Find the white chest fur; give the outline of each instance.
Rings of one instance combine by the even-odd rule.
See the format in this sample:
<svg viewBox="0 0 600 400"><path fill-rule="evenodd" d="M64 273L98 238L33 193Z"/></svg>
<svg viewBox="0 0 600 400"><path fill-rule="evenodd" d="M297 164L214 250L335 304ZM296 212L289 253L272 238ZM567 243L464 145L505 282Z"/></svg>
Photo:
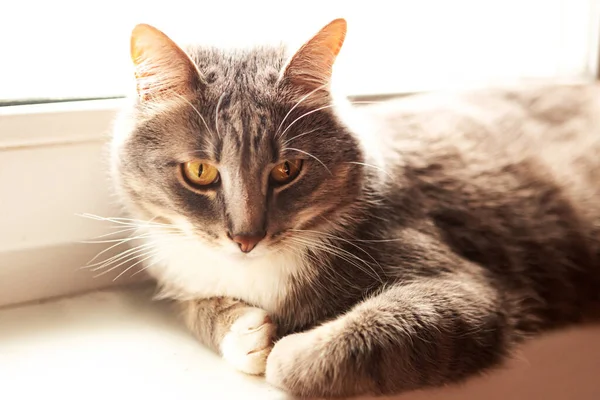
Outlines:
<svg viewBox="0 0 600 400"><path fill-rule="evenodd" d="M187 239L180 240L152 241L157 244L157 254L148 271L161 282L174 291L173 295L182 298L205 298L219 296L227 296L241 299L271 312L275 311L287 295L290 284L290 278L301 271L302 258L288 252L278 252L260 257L247 257L242 254L236 255L221 254L217 249L213 249L198 241Z"/></svg>

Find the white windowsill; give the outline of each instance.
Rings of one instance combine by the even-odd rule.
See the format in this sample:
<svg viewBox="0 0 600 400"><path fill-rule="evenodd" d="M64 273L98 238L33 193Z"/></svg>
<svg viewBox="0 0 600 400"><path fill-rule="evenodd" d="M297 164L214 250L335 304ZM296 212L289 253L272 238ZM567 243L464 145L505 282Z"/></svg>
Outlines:
<svg viewBox="0 0 600 400"><path fill-rule="evenodd" d="M153 289L133 288L127 291L115 290L98 292L76 297L0 310L0 399L27 400L58 397L63 400L96 399L194 400L201 399L291 399L283 393L267 385L262 378L250 377L237 372L217 356L200 345L176 318L170 306L149 300ZM530 342L516 353L516 357L504 368L462 385L392 397L397 400L480 400L530 399L561 400L595 400L600 398L600 385L597 380L600 369L600 327L563 332Z"/></svg>
<svg viewBox="0 0 600 400"><path fill-rule="evenodd" d="M260 380L236 372L214 354L201 346L177 321L168 305L149 302L150 290L137 288L126 292L101 292L70 299L61 299L43 304L0 310L0 398L15 400L58 398L62 400L97 399L193 400L204 399L284 399L284 395Z"/></svg>

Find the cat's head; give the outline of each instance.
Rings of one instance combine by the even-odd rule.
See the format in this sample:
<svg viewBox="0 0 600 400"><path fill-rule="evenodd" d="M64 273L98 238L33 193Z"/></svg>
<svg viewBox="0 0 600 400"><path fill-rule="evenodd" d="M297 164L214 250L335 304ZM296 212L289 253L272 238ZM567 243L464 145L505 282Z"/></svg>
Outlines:
<svg viewBox="0 0 600 400"><path fill-rule="evenodd" d="M139 25L132 31L131 46L137 89L136 103L117 127L113 142L113 173L129 208L140 218L173 224L190 236L225 253L259 255L302 242L298 231L325 232L348 217L363 187L362 154L358 141L336 117L330 87L332 67L345 38L346 22L340 19L327 25L289 58L284 49L259 47L248 50L226 51L213 48L189 48L186 52L160 31L148 25Z"/></svg>

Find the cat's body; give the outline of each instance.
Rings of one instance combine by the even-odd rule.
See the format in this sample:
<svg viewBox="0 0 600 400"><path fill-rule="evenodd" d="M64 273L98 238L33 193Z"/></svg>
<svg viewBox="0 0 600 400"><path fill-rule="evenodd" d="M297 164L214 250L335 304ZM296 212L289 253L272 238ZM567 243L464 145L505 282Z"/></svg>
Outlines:
<svg viewBox="0 0 600 400"><path fill-rule="evenodd" d="M135 123L115 139L115 176L136 217L157 219L167 228L152 224L145 228L156 251L150 271L165 288L166 295L180 300L186 312L186 321L204 343L216 349L241 370L258 374L266 368L268 382L302 395L350 395L366 392L389 393L457 381L499 364L519 339L542 330L593 319L600 314L600 89L595 85L537 85L514 89L490 89L459 94L414 96L371 106L334 103L322 84L327 83L342 28L338 22L328 26L289 61L281 51L264 50L225 56L214 53L190 53L205 81L175 84L176 96L143 98L133 113ZM171 172L199 151L219 166L219 187L189 188ZM303 169L296 179L271 189L268 172L289 149L303 157ZM267 225L265 243L244 254L226 238L242 245L235 230L247 234ZM328 63L301 64L315 53ZM167 235L174 225L184 238ZM319 68L307 80L306 68ZM280 339L271 351L272 338Z"/></svg>

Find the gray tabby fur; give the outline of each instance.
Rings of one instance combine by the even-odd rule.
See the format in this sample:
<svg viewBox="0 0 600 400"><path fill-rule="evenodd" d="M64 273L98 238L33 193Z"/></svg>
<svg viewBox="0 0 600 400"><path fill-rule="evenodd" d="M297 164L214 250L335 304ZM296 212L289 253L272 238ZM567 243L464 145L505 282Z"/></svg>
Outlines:
<svg viewBox="0 0 600 400"><path fill-rule="evenodd" d="M270 257L270 251L291 252L303 261L283 279L284 286L249 287L235 296L226 290L211 297L188 289L185 275L180 280L156 266L150 270L184 308L186 321L204 344L224 353L223 339L245 312L260 312L251 325L264 333L256 350L265 364L268 382L301 396L349 396L364 393L387 394L457 382L500 365L520 340L547 330L597 319L600 307L600 88L595 84L547 84L443 94L424 94L372 105L351 105L316 91L314 101L301 102L298 90L280 76L290 56L281 48L259 48L230 52L209 48L189 48L189 53L202 78L186 101L172 100L149 107L139 101L123 115L113 145L113 170L117 188L134 216L170 224L190 242L220 251L228 231L268 230L259 255L223 254L223 259L244 263ZM199 155L218 164L231 175L220 188L207 193L191 190L176 177L179 164ZM300 177L283 190L271 188L266 177L276 161L301 156L306 162ZM282 136L279 125L294 106L283 127L298 119ZM257 279L272 279L273 270L258 271ZM208 268L226 274L226 263Z"/></svg>

